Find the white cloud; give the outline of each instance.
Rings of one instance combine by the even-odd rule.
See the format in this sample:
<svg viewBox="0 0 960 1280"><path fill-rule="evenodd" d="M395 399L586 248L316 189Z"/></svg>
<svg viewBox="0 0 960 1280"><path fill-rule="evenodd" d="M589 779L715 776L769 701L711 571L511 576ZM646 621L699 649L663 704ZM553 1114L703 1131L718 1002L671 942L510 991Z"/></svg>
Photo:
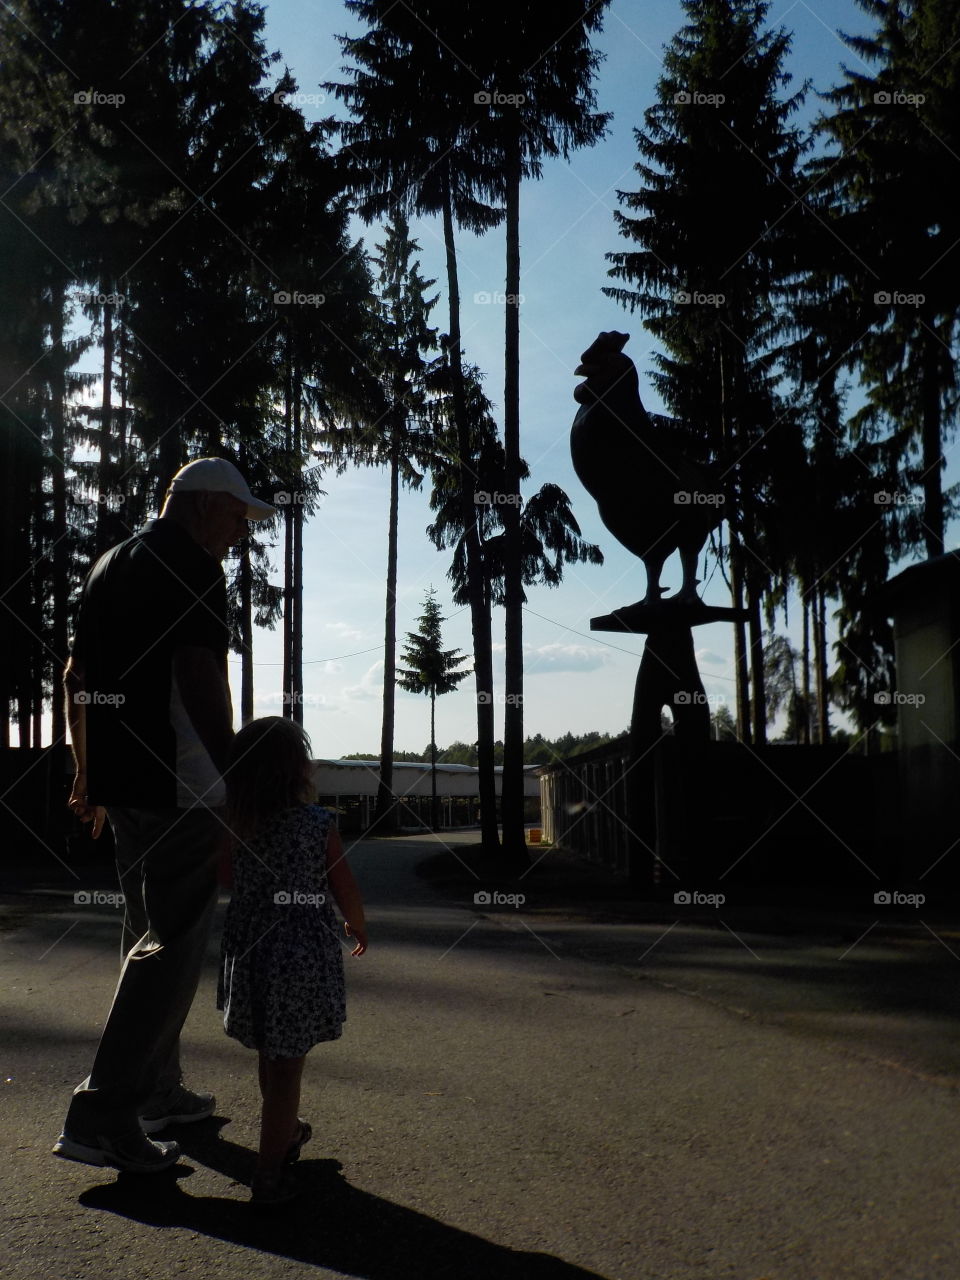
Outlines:
<svg viewBox="0 0 960 1280"><path fill-rule="evenodd" d="M696 660L715 665L727 665L729 658L708 649L700 649L695 652Z"/></svg>
<svg viewBox="0 0 960 1280"><path fill-rule="evenodd" d="M362 641L366 638L366 633L344 622L327 622L323 625L325 631L332 633L332 637L347 644L352 644Z"/></svg>
<svg viewBox="0 0 960 1280"><path fill-rule="evenodd" d="M605 665L608 661L608 653L604 648L579 644L554 642L530 649L525 654L525 675L550 674L560 672L593 671Z"/></svg>
<svg viewBox="0 0 960 1280"><path fill-rule="evenodd" d="M346 686L340 690L340 695L343 700L367 700L372 699L381 700L383 693L383 661L379 660L371 665L364 674L359 683L351 686Z"/></svg>

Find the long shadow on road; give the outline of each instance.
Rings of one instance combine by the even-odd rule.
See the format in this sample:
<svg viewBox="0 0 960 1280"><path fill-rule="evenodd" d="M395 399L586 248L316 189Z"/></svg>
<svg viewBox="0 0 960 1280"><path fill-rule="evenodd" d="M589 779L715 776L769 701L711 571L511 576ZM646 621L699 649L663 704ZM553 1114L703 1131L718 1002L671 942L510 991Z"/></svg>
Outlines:
<svg viewBox="0 0 960 1280"><path fill-rule="evenodd" d="M184 1164L149 1178L120 1174L114 1183L91 1188L78 1198L81 1204L157 1227L181 1227L236 1245L367 1280L545 1280L605 1280L600 1275L546 1254L516 1251L350 1185L342 1176L340 1162L333 1159L301 1160L298 1175L305 1192L290 1204L268 1211L254 1211L246 1200L188 1194L179 1184L191 1174ZM233 1179L244 1180L253 1164L253 1154L246 1148L218 1137L211 1126L202 1126L207 1131L178 1138L186 1156ZM228 1263L218 1273L225 1276L232 1274Z"/></svg>

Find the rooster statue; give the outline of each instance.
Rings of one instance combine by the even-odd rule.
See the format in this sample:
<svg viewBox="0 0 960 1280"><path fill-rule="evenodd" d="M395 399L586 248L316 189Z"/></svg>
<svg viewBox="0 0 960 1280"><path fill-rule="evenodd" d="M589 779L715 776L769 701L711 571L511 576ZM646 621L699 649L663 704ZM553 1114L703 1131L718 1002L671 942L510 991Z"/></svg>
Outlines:
<svg viewBox="0 0 960 1280"><path fill-rule="evenodd" d="M630 335L611 331L602 333L584 353L575 374L587 378L573 390L580 407L571 430L571 458L579 479L597 503L602 522L619 541L644 562L648 586L641 606L658 606L661 602L660 576L666 559L678 549L684 574L680 591L670 601L699 605L696 571L699 555L709 535L723 520L724 494L712 469L684 457L652 423L641 401L636 367L623 349Z"/></svg>

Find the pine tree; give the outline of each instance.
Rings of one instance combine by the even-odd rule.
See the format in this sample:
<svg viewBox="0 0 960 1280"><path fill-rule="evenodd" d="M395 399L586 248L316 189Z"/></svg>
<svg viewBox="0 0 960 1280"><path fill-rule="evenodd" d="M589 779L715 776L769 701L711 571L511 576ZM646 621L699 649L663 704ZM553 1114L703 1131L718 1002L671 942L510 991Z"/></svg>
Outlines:
<svg viewBox="0 0 960 1280"><path fill-rule="evenodd" d="M617 194L632 216L616 211L618 228L639 248L610 254L612 276L637 287L608 287L603 291L630 309L641 311L645 325L662 345L655 387L681 425L698 436L725 475L733 603L749 610L749 646L741 623L735 630L739 734L761 744L765 735L761 601L773 578L789 572L773 543L781 503L803 458L802 427L778 395L778 352L787 322L781 303L797 276L795 243L801 232L797 170L807 140L787 122L801 104L805 90L784 99L779 92L791 80L783 66L791 39L783 29L763 31L768 4L726 0L683 0L689 22L668 47L657 89L658 103L645 113L645 129L636 129L641 189ZM753 685L752 718L747 697L748 651Z"/></svg>
<svg viewBox="0 0 960 1280"><path fill-rule="evenodd" d="M457 649L443 650L441 627L443 620L435 590L431 586L425 598L417 632L407 634L407 644L402 652L402 659L409 665L398 669L397 683L408 692L428 694L431 704L430 748L432 797L431 824L434 830L439 827L436 776L437 753L435 727L435 703L437 697L453 691L471 673L456 670L468 657Z"/></svg>
<svg viewBox="0 0 960 1280"><path fill-rule="evenodd" d="M610 0L558 0L546 7L533 0L480 5L476 26L463 21L464 8L457 6L460 31L444 29L444 37L462 62L479 76L483 84L475 99L488 112L475 129L482 150L498 157L502 168L506 240L504 439L502 572L505 625L505 665L504 768L501 806L504 853L515 864L526 859L524 828L522 608L526 533L521 526L520 381L520 267L519 214L522 179L541 176L543 156L568 158L572 150L593 144L604 135L610 115L598 112L592 83L602 56L591 48L589 36L602 30L603 11Z"/></svg>
<svg viewBox="0 0 960 1280"><path fill-rule="evenodd" d="M928 556L943 554L945 525L955 505L942 491L943 449L955 425L957 380L953 352L960 315L960 216L950 183L944 180L944 164L952 168L960 147L960 10L948 0L861 0L862 7L878 21L875 35L843 38L863 62L877 65L874 75L844 67L844 82L827 95L835 110L818 121L819 134L833 144L810 168L831 203L835 294L848 293L847 303L867 330L850 355L869 397L858 424L871 429L886 423L899 440L905 465L920 451L920 464L910 466L910 480L924 492L922 517L906 527Z"/></svg>
<svg viewBox="0 0 960 1280"><path fill-rule="evenodd" d="M347 8L369 28L360 37L337 37L350 63L344 68L348 81L323 85L351 108L352 119L340 125L343 165L351 188L358 193L358 211L367 221L401 209L409 215L440 214L443 226L449 321L445 348L453 419L457 435L460 504L467 535L467 568L478 707L482 848L493 859L500 847L493 768L493 704L479 697L493 685L492 645L480 563L480 549L472 532L471 510L476 484L470 456L470 427L461 350L460 290L455 241L455 226L479 234L501 222L503 211L489 202L502 187L500 166L478 145L477 128L481 115L473 98L479 83L470 61L456 55L466 33L478 33L483 17L482 6L460 4L452 7L441 0L417 0L399 5L392 0L346 0Z"/></svg>
<svg viewBox="0 0 960 1280"><path fill-rule="evenodd" d="M384 646L383 704L379 778L374 823L378 829L389 829L395 821L393 779L396 667L396 624L399 487L420 488L424 469L433 454L433 432L430 416L428 378L431 362L425 357L436 349L437 333L427 322L437 299L426 295L435 282L421 277L418 260L411 260L421 247L410 235L406 218L399 211L385 228L385 237L370 262L378 269L376 306L371 318L374 329L368 363L376 382L364 422L339 425L322 436L341 469L347 465L387 465L390 477Z"/></svg>

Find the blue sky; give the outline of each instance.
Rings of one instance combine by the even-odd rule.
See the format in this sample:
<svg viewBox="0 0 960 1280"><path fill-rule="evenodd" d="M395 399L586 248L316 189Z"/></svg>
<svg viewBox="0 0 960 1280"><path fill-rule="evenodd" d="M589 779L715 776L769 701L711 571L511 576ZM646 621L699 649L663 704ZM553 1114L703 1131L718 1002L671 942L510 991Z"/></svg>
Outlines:
<svg viewBox="0 0 960 1280"><path fill-rule="evenodd" d="M600 329L627 331L645 402L653 412L662 409L649 385L652 345L640 323L600 292L609 281L604 254L624 247L614 225L615 191L635 187L633 130L652 101L663 49L685 20L677 0L613 0L597 45L606 55L597 84L599 108L614 114L607 139L570 160L545 163L543 181L525 184L521 198L521 440L531 471L527 497L547 480L566 488L585 536L604 550L604 566L572 566L559 589L531 588L524 621L526 732L551 736L594 729L617 733L627 728L643 637L590 632L589 619L641 598L645 584L642 566L603 528L592 500L571 471L569 433L575 410L573 369ZM387 472L366 468L325 476L327 495L305 533L304 718L318 757L376 750L379 744L387 500ZM503 228L479 238L459 235L464 352L486 375L485 387L499 419L503 380L503 308L473 297L505 289ZM276 0L267 6L267 45L279 52L307 95L327 79L340 79L341 55L333 34L352 30L352 19L340 3L323 0ZM436 552L423 531L430 518L425 490L401 495L398 607L398 636L414 628L427 586L436 586L446 615L445 643L470 652L469 612L452 606L446 574L449 557ZM858 63L835 33L868 31L868 18L849 0L771 4L768 23L794 32L789 65L796 87L807 77L822 92L839 79L841 62ZM697 628L698 659L708 696L733 702L732 629L727 624ZM270 714L280 707L279 635L258 630L255 642L257 713ZM476 739L473 681L437 702L437 742ZM428 699L397 690L396 748L421 750L429 739ZM415 223L423 272L442 293L433 321L446 328L441 232L438 218ZM704 594L709 603L730 603L719 571L711 562ZM673 559L661 579L672 591L680 585L679 564ZM498 662L497 735L502 735L502 671ZM502 660L502 612L495 611L494 636ZM319 118L338 104L303 107L308 118ZM802 118L815 116L820 104L811 90ZM371 250L379 230L356 225ZM230 660L236 702L239 695L239 661ZM315 283L304 279L298 286L307 293Z"/></svg>

